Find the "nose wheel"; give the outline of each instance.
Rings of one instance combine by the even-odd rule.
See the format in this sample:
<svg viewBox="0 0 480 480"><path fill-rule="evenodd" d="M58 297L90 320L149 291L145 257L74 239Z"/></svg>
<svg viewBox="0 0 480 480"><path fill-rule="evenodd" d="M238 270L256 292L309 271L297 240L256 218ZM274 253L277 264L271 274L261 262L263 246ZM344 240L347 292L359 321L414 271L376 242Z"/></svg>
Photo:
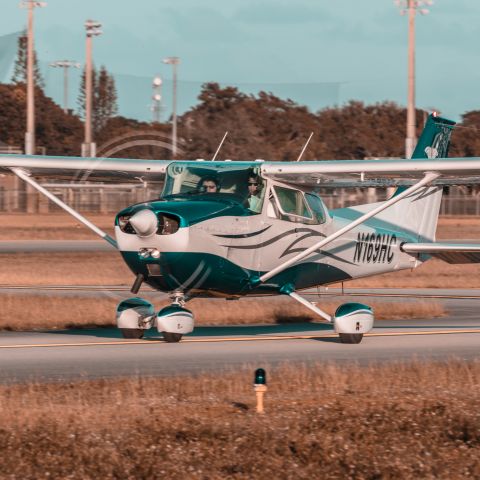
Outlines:
<svg viewBox="0 0 480 480"><path fill-rule="evenodd" d="M143 338L145 329L133 328L120 328L121 333L124 339L139 339Z"/></svg>
<svg viewBox="0 0 480 480"><path fill-rule="evenodd" d="M169 343L178 343L181 339L183 335L179 333L163 332L162 333L163 337L166 342Z"/></svg>
<svg viewBox="0 0 480 480"><path fill-rule="evenodd" d="M164 339L167 343L177 343L181 340L183 335L193 331L194 323L194 317L192 312L185 307L185 300L183 292L174 292L172 296L172 304L169 306L164 308L158 312L156 319L157 330L161 333Z"/></svg>
<svg viewBox="0 0 480 480"><path fill-rule="evenodd" d="M346 344L358 344L362 341L363 337L363 334L355 334L343 333L339 333L340 342Z"/></svg>

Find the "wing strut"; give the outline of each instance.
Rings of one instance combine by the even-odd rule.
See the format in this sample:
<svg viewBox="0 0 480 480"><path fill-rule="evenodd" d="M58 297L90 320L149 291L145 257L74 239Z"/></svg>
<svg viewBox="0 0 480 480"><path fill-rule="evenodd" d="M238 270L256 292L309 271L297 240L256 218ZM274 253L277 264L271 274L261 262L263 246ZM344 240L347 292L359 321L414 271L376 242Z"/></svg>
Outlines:
<svg viewBox="0 0 480 480"><path fill-rule="evenodd" d="M78 220L106 241L116 248L118 248L117 243L114 239L83 216L62 201L35 181L27 172L20 168L14 167L10 168L10 170L21 179L30 185Z"/></svg>
<svg viewBox="0 0 480 480"><path fill-rule="evenodd" d="M289 260L280 265L251 282L256 285L264 282L298 262L352 229L394 204L438 178L441 174L434 172L427 172L421 180L404 191L388 200L378 207L371 211L361 216L356 220L318 242Z"/></svg>
<svg viewBox="0 0 480 480"><path fill-rule="evenodd" d="M314 304L292 291L292 292L288 293L289 296L311 310L315 313L321 317L326 320L327 323L332 324L333 324L333 320L331 316L319 308Z"/></svg>

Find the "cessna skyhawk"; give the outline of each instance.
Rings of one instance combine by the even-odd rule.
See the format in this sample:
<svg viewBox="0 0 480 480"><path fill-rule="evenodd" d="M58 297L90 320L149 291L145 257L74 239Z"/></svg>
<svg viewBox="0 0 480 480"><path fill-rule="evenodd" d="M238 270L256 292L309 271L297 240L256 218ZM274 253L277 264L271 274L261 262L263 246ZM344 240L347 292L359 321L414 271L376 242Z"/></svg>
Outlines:
<svg viewBox="0 0 480 480"><path fill-rule="evenodd" d="M404 269L413 269L432 257L438 257L450 263L480 262L480 245L434 242L443 185L480 183L480 158L446 158L454 122L431 115L428 120L411 159L389 160L277 162L259 161L155 161L102 158L98 159L11 155L0 155L0 170L12 172L60 206L117 248L135 276L132 291L136 296L143 282L171 296L173 304L156 312L152 303L138 297L122 301L117 308L117 324L126 338L141 338L147 328L156 327L168 342L177 342L194 328L194 314L184 305L194 296L239 297L250 295L287 295L318 315L321 321L332 324L343 343L357 343L373 328L374 314L369 306L356 303L340 305L333 317L297 293L303 289ZM163 192L158 199L130 206L117 214L115 220L115 240L40 185L36 179L46 177L59 179L86 178L90 181L145 182L163 184ZM395 193L385 202L359 205L328 211L318 193L320 187L382 187L395 186Z"/></svg>

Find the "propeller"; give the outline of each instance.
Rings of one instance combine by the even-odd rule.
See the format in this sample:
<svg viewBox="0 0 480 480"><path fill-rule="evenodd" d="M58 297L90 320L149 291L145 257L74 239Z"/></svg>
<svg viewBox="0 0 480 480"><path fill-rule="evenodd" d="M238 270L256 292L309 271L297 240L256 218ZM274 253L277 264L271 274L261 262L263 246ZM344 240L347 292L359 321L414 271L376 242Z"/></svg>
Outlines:
<svg viewBox="0 0 480 480"><path fill-rule="evenodd" d="M157 231L158 225L158 220L156 214L150 210L144 209L137 212L131 217L130 216L129 222L139 237L148 237L152 235Z"/></svg>

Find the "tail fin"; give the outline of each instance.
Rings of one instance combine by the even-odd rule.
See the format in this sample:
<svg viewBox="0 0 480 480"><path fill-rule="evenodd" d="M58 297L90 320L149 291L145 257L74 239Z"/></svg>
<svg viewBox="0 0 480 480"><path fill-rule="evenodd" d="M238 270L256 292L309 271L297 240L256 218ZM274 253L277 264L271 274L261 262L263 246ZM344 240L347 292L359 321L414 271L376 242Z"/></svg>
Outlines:
<svg viewBox="0 0 480 480"><path fill-rule="evenodd" d="M415 235L418 242L434 240L440 208L443 188L436 186L424 188L407 197L396 204L393 208L395 212L389 209L389 217L393 213L398 225ZM448 158L451 134L456 122L430 114L412 156L412 163L417 159L431 159L434 166L434 158ZM399 193L408 187L400 187L394 195Z"/></svg>
<svg viewBox="0 0 480 480"><path fill-rule="evenodd" d="M450 137L455 124L453 121L439 117L432 113L428 118L412 156L412 159L439 158L444 158L448 157L448 153L450 142Z"/></svg>

